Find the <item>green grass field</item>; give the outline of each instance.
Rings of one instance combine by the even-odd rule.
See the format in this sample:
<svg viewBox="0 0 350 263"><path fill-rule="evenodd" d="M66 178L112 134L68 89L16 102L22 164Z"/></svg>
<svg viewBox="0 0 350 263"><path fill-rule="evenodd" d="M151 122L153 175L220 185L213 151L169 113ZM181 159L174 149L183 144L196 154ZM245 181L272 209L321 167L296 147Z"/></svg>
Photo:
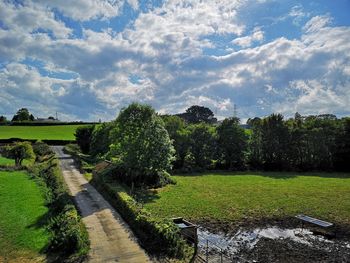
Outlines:
<svg viewBox="0 0 350 263"><path fill-rule="evenodd" d="M0 165L6 165L10 166L15 165L15 163L14 159L10 159L0 156Z"/></svg>
<svg viewBox="0 0 350 263"><path fill-rule="evenodd" d="M241 221L245 218L255 218L253 219L292 216L301 213L345 224L350 224L350 175L340 174L309 174L305 175L289 173L260 173L256 174L234 173L212 174L186 176L175 176L177 185L170 185L144 197L145 206L153 214L161 218L182 217L194 220L202 220L206 218L215 220L234 221Z"/></svg>
<svg viewBox="0 0 350 263"><path fill-rule="evenodd" d="M0 126L0 139L18 138L25 139L48 140L73 140L75 139L74 135L75 131L80 125L58 125L56 126Z"/></svg>
<svg viewBox="0 0 350 263"><path fill-rule="evenodd" d="M30 178L26 172L8 172L0 171L0 209L1 213L0 220L0 262L5 261L10 259L16 261L15 258L20 258L19 262L26 259L28 263L32 259L36 259L48 243L49 235L43 226L41 226L40 221L48 211L47 207L44 205L45 201L41 190L36 183Z"/></svg>

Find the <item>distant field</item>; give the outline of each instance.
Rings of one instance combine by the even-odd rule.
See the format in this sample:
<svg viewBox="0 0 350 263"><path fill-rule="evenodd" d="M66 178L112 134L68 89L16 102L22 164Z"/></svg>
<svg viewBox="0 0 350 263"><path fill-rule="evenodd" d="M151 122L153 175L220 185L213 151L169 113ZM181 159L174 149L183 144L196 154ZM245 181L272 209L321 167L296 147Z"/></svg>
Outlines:
<svg viewBox="0 0 350 263"><path fill-rule="evenodd" d="M34 262L40 255L40 253L48 243L49 234L41 224L40 220L44 218L48 210L46 206L42 192L34 181L30 179L26 172L8 172L0 171L0 209L1 213L0 220L0 262L21 262ZM21 258L20 260L16 261L16 259Z"/></svg>
<svg viewBox="0 0 350 263"><path fill-rule="evenodd" d="M58 125L56 126L0 126L0 139L18 138L25 139L50 140L73 140L75 139L74 135L75 131L80 125Z"/></svg>
<svg viewBox="0 0 350 263"><path fill-rule="evenodd" d="M350 178L350 174L328 174L324 173L316 174L270 173L227 173L223 174L209 174L186 176L174 176L177 181L177 185L170 185L144 197L145 207L160 218L182 217L194 220L200 220L205 218L228 221L242 221L245 217L263 218L292 216L301 213L333 221L350 224Z"/></svg>

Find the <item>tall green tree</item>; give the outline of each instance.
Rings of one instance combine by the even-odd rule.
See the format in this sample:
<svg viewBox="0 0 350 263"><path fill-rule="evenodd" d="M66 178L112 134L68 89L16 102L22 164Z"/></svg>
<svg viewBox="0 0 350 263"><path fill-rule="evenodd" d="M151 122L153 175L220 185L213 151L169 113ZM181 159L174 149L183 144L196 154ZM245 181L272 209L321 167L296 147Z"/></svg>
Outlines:
<svg viewBox="0 0 350 263"><path fill-rule="evenodd" d="M21 108L21 110L20 108L14 116L13 115L12 121L34 121L34 116L31 114L30 113L27 108Z"/></svg>
<svg viewBox="0 0 350 263"><path fill-rule="evenodd" d="M252 119L248 119L247 124L249 125L251 133L250 132L248 147L249 151L248 152L248 163L251 168L258 169L262 168L262 121L260 118L256 117Z"/></svg>
<svg viewBox="0 0 350 263"><path fill-rule="evenodd" d="M244 154L246 150L247 142L247 137L245 133L244 129L239 126L239 118L228 118L224 119L222 123L217 127L218 146L225 162L226 168L230 169L234 169L236 170L244 168L245 162Z"/></svg>
<svg viewBox="0 0 350 263"><path fill-rule="evenodd" d="M190 133L189 134L190 155L189 158L193 158L194 166L199 168L203 168L205 169L210 167L214 158L216 155L216 139L215 128L209 125L204 123L190 125L189 129Z"/></svg>
<svg viewBox="0 0 350 263"><path fill-rule="evenodd" d="M162 116L162 118L165 124L165 127L167 130L173 145L175 149L175 153L174 168L182 168L184 164L185 158L188 152L189 148L189 132L183 119L177 116L165 115L166 116Z"/></svg>
<svg viewBox="0 0 350 263"><path fill-rule="evenodd" d="M261 143L262 149L261 153L264 167L269 170L283 169L287 169L288 162L287 158L288 156L286 150L288 149L289 137L289 131L287 126L283 120L284 117L280 114L271 114L271 115L263 119L261 125Z"/></svg>
<svg viewBox="0 0 350 263"><path fill-rule="evenodd" d="M185 113L179 114L177 115L182 118L187 122L193 124L202 123L200 122L209 123L216 123L217 119L214 116L214 114L209 108L202 106L195 105L188 108Z"/></svg>
<svg viewBox="0 0 350 263"><path fill-rule="evenodd" d="M124 168L129 182L140 183L153 183L161 178L163 172L170 169L174 154L174 149L167 131L164 126L164 123L151 106L133 103L121 111L115 122L115 126L111 131L111 139L110 156Z"/></svg>

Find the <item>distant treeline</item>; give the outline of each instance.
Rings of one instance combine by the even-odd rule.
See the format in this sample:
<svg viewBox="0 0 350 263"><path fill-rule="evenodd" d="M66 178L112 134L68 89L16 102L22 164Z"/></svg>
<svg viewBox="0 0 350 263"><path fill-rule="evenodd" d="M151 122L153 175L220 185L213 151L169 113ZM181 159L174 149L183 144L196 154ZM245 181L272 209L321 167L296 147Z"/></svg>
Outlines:
<svg viewBox="0 0 350 263"><path fill-rule="evenodd" d="M243 170L247 169L254 170L307 171L350 171L350 117L338 119L335 115L328 114L308 116L302 116L296 112L295 117L285 120L281 114L273 114L264 118L254 118L247 121L249 129L242 128L238 118L233 117L217 122L211 111L199 106L192 106L184 114L160 116L170 138L175 151L175 155L172 162L173 168L178 171L189 172L211 169L230 170ZM118 141L113 140L113 133L120 132L118 121L84 128L80 130L81 137L76 139L84 152L88 152L94 156L108 157L110 153L110 146L114 144L118 145ZM144 124L141 120L133 129L144 129ZM146 152L149 143L145 143L145 149L136 149L141 153ZM137 114L132 114L132 119L139 118Z"/></svg>

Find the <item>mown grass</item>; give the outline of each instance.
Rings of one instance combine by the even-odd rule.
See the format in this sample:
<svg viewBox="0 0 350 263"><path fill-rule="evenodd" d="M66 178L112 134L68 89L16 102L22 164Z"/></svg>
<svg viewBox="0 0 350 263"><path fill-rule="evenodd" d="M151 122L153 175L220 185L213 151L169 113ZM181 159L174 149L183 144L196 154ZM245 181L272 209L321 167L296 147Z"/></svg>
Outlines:
<svg viewBox="0 0 350 263"><path fill-rule="evenodd" d="M0 156L0 165L5 165L10 166L15 165L15 163L14 159L10 159Z"/></svg>
<svg viewBox="0 0 350 263"><path fill-rule="evenodd" d="M214 220L235 221L240 221L248 219L275 218L291 216L301 213L345 224L350 224L350 174L345 174L327 173L313 174L276 173L230 173L212 174L208 173L188 176L175 176L177 184L167 186L143 197L146 207L153 214L161 218L182 217L194 220L201 220L205 218Z"/></svg>
<svg viewBox="0 0 350 263"><path fill-rule="evenodd" d="M77 128L83 125L57 125L53 126L0 126L0 139L18 138L23 139L49 140L75 140L74 134Z"/></svg>
<svg viewBox="0 0 350 263"><path fill-rule="evenodd" d="M32 180L26 172L22 171L10 172L0 171L0 209L1 213L0 220L0 260L14 260L19 257L20 261L33 260L38 258L48 244L49 234L42 224L48 209L45 205L45 200L41 190L34 180Z"/></svg>

